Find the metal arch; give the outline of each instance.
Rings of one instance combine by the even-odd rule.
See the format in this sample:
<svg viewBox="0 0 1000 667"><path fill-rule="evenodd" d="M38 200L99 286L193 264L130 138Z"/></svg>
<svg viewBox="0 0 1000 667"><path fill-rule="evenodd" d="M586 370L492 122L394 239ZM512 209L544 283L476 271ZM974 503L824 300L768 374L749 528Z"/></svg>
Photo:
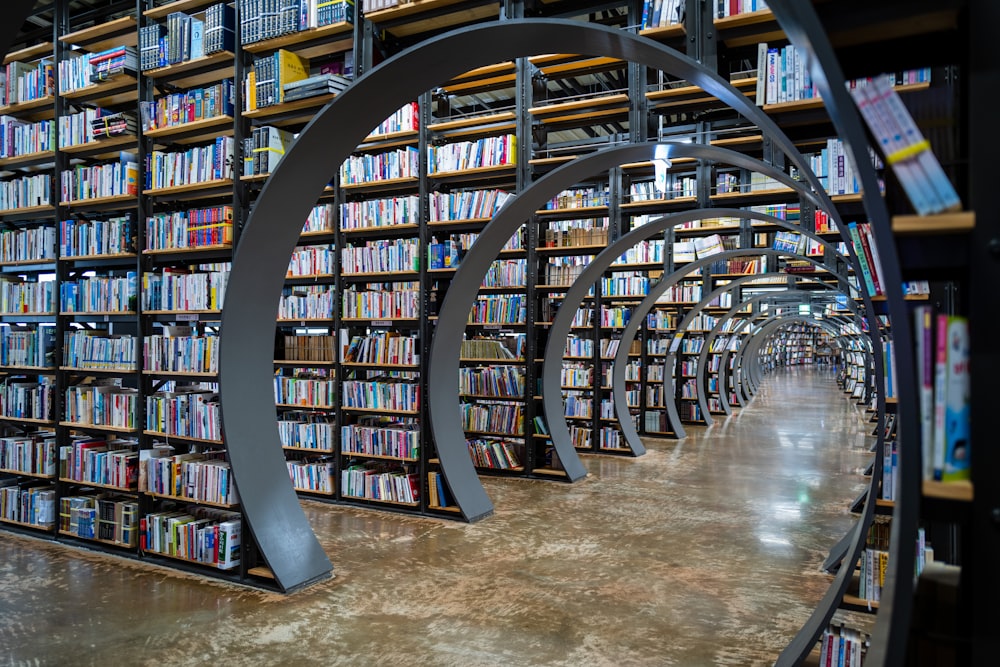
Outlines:
<svg viewBox="0 0 1000 667"><path fill-rule="evenodd" d="M560 455L572 448L562 400L560 373L565 343L572 327L572 318L593 284L630 247L676 225L706 217L727 216L762 220L793 231L804 231L799 227L778 218L740 209L714 208L692 210L659 217L625 234L602 250L586 267L567 290L549 330L542 373L542 394L543 408L552 444ZM600 156L601 167L653 158L658 146L667 148L670 158L687 157L726 163L763 173L795 190L803 197L819 203L801 184L775 168L760 161L724 148L673 142L661 142L611 148L594 155L581 158L560 169L565 170L562 181L571 185L599 171L596 167L588 168ZM615 392L615 409L622 431L633 454L640 455L646 451L628 415L627 407L619 407L620 394ZM522 208L539 207L558 191L547 185L544 178L518 196L531 200ZM684 437L677 429L683 430L676 418L672 426L679 437ZM810 232L809 237L820 241L826 249L833 247ZM492 224L496 224L505 212L501 212ZM470 250L475 251L480 241Z"/></svg>
<svg viewBox="0 0 1000 667"><path fill-rule="evenodd" d="M558 20L511 20L498 25L469 29L460 35L471 38L465 51L472 57L463 59L455 74L475 66L532 54L530 45L537 44L539 50L547 52L554 50L584 54L607 55L657 68L681 76L716 96L774 137L774 142L806 176L811 186L821 192L808 195L823 208L832 209L832 204L815 176L790 141L766 115L723 79L689 58L649 40L613 29ZM523 205L523 193L504 207L484 229L459 268L441 308L431 346L428 385L441 389L428 395L428 406L432 430L445 475L455 491L449 471L465 476L475 473L470 462L458 462L459 451L465 457L465 434L457 418L459 404L457 386L459 345L469 309L474 301L482 277L511 234L533 214L535 209ZM570 481L581 478L586 472L574 449L556 445L554 437L553 443ZM550 188L574 162L551 172L535 184ZM493 509L479 486L475 500L484 513ZM467 503L459 502L468 517ZM555 192L573 184L569 181ZM436 43L432 40L418 48Z"/></svg>
<svg viewBox="0 0 1000 667"><path fill-rule="evenodd" d="M705 338L705 345L699 358L699 369L703 368L712 342L721 333L720 328L739 314L740 310L751 304L757 303L771 296L766 294L756 296L733 306L727 313L723 315ZM720 388L720 397L728 377L722 376L723 368L728 374L728 356L730 351L727 347L720 356L720 376L719 380ZM736 334L745 326L751 323L752 318L741 318L741 322L729 333ZM742 389L736 387L734 382L734 390L742 399ZM820 284L826 285L832 289L836 289L817 279L813 279ZM856 311L856 304L850 303L851 307ZM798 276L802 278L813 278L809 276ZM741 368L740 377L743 373ZM755 331L751 336L756 335Z"/></svg>
<svg viewBox="0 0 1000 667"><path fill-rule="evenodd" d="M812 5L794 0L774 0L769 3L779 24L792 43L805 51L810 72L839 136L854 164L862 185L863 201L880 254L890 320L897 323L909 321L901 287L902 279L886 204L880 196L876 174L867 157L866 133L845 86L845 79L834 52ZM898 409L899 429L913 446L905 448L910 455L900 455L900 481L891 530L891 554L868 657L872 664L899 665L905 660L912 605L914 566L912 547L916 540L921 478L921 450L914 364L897 364ZM777 665L794 664L801 661L812 649L832 615L836 601L825 599L778 659ZM893 333L894 350L899 359L913 359L912 335L908 326L900 326ZM881 339L873 335L872 340L878 339L876 354L876 382L885 376L881 361ZM878 392L878 414L885 414L883 392Z"/></svg>
<svg viewBox="0 0 1000 667"><path fill-rule="evenodd" d="M748 255L747 250L733 250L718 253L685 265L684 270L675 272L652 287L643 301L633 309L629 322L623 330L619 338L619 346L613 361L612 378L612 388L616 410L618 405L627 405L625 398L625 368L629 348L645 316L655 305L660 296L668 289L684 278L686 274L721 259ZM666 399L665 408L676 438L686 437L686 432L679 418L675 401ZM619 426L627 442L637 441L640 437L630 419L619 419ZM772 250L758 252L753 254L770 254L776 256L790 256L806 260L816 265L822 265L815 258ZM777 224L790 224L767 215L745 211L743 217L761 219ZM673 388L673 374L665 372L663 381L666 395L672 396L669 390ZM665 371L675 357L673 348L680 342L676 338L665 360Z"/></svg>
<svg viewBox="0 0 1000 667"><path fill-rule="evenodd" d="M372 129L371 118L384 118L425 91L469 69L542 52L556 51L616 57L669 71L696 84L739 112L767 133L805 175L815 190L823 190L792 144L771 119L722 78L691 59L650 40L607 27L553 19L518 19L451 31L406 50L366 73L314 116L266 182L246 224L234 256L222 319L219 379L223 429L234 477L243 491L243 512L262 554L282 590L291 590L328 574L332 567L300 509L281 456L271 385L271 337L259 334L272 328L288 262L308 213L338 167ZM429 386L442 389L426 397L442 471L466 520L477 520L493 510L468 456L462 429L454 427L459 392L444 389L456 385L458 350L455 340L456 322L449 322L448 336L434 339L428 372ZM463 291L461 304L470 304L475 297L459 279L453 286ZM467 286L476 290L479 280Z"/></svg>
<svg viewBox="0 0 1000 667"><path fill-rule="evenodd" d="M707 295L687 313L677 327L678 334L682 333L686 334L691 321L698 314L713 300L720 295L745 283L764 277L786 277L791 274L780 272L771 272L763 274L752 274L745 276L741 276L718 288ZM705 388L705 362L710 344L710 339L706 337L702 350L698 358L698 369L696 381L699 390L697 398L699 405L705 416L707 426L712 424L711 414L708 410ZM743 309L757 297L753 297L735 305ZM764 299L773 297L774 292L760 296ZM799 278L811 278L811 276L799 276ZM838 278L841 274L831 273ZM821 281L816 281L821 284L827 285Z"/></svg>
<svg viewBox="0 0 1000 667"><path fill-rule="evenodd" d="M784 324L792 322L800 322L827 329L832 331L828 324L824 324L824 322L817 322L814 318L797 315L792 315L776 314L771 316L762 323L758 334L765 333L764 329L766 329L767 336L754 341L756 344L757 349L756 353L751 353L751 362L750 366L760 366L760 353L759 348L772 338L781 327L777 327L776 331L771 331L770 324L778 322ZM762 377L762 373L758 367L756 372L758 387Z"/></svg>

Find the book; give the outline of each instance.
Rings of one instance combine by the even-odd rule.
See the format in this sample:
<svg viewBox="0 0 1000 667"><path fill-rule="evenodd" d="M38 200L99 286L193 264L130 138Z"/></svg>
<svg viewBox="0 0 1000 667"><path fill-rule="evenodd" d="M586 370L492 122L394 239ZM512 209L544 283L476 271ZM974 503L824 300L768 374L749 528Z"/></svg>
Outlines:
<svg viewBox="0 0 1000 667"><path fill-rule="evenodd" d="M938 314L936 318L936 323L934 339L935 345L934 388L934 420L932 453L933 479L941 480L945 461L946 437L945 421L947 380L948 376L947 353L948 348L947 341L948 315Z"/></svg>
<svg viewBox="0 0 1000 667"><path fill-rule="evenodd" d="M919 305L914 310L914 342L916 361L916 370L920 416L922 452L922 477L926 480L934 480L933 449L934 427L934 379L935 375L934 364L933 329L933 308L928 305Z"/></svg>
<svg viewBox="0 0 1000 667"><path fill-rule="evenodd" d="M947 376L945 381L946 393L944 400L944 439L945 447L941 479L946 482L969 479L971 450L970 441L970 416L969 331L967 318L959 316L948 316L946 326L946 350Z"/></svg>

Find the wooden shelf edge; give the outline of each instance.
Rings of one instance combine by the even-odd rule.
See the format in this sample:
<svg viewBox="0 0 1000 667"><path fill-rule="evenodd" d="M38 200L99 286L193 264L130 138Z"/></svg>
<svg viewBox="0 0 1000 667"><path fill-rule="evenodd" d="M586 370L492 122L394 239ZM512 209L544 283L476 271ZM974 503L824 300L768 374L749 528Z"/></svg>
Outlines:
<svg viewBox="0 0 1000 667"><path fill-rule="evenodd" d="M975 227L975 211L961 211L959 212L949 212L926 216L912 215L899 215L893 216L891 221L893 234L902 235L961 234L971 232Z"/></svg>

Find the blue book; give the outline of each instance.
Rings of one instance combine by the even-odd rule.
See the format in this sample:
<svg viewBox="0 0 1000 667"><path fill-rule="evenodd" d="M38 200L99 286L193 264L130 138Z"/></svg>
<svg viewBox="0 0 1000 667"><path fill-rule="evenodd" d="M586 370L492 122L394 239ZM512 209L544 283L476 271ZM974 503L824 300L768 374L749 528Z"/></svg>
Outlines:
<svg viewBox="0 0 1000 667"><path fill-rule="evenodd" d="M970 478L970 383L969 366L970 348L968 320L960 316L949 316L947 323L947 376L945 382L945 458L941 481L965 480Z"/></svg>

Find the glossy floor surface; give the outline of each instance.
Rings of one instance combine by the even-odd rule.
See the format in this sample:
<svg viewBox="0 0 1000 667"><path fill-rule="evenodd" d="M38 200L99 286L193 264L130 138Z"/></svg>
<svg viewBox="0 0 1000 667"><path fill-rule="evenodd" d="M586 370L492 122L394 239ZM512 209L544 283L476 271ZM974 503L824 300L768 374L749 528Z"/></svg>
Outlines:
<svg viewBox="0 0 1000 667"><path fill-rule="evenodd" d="M306 512L336 566L336 577L291 597L217 584L165 570L0 532L0 665L663 665L769 665L815 607L831 580L818 570L827 550L853 523L846 505L864 486L860 472L869 460L865 413L838 389L830 372L803 370L773 374L750 406L710 428L693 428L685 441L648 440L649 454L637 459L587 456L590 477L574 485L490 478L484 481L497 510L493 518L471 525L306 503Z"/></svg>

